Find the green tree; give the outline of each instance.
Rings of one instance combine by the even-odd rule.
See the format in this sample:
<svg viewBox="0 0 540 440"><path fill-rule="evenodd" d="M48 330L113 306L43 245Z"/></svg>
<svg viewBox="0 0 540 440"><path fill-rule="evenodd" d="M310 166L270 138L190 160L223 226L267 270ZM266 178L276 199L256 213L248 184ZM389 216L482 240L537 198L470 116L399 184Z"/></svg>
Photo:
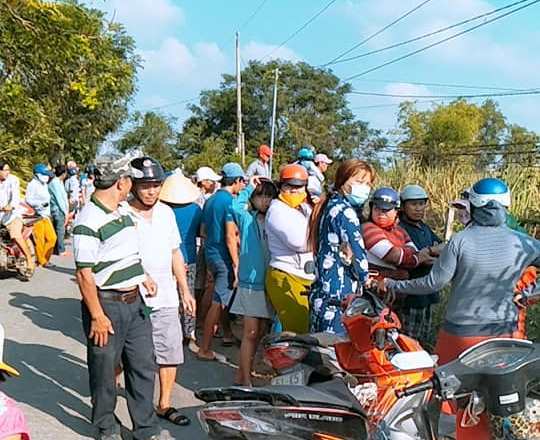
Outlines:
<svg viewBox="0 0 540 440"><path fill-rule="evenodd" d="M175 119L153 112L142 113L136 112L131 118L132 126L116 143L117 148L123 152L135 150L140 150L146 155L158 160L167 169L173 169L177 167L180 159L176 150L177 142L177 134L174 128Z"/></svg>
<svg viewBox="0 0 540 440"><path fill-rule="evenodd" d="M266 63L251 61L242 73L242 88L243 130L245 134L247 156L256 156L256 149L262 143L269 143L275 67L280 69L278 92L275 148L278 156L274 162L277 167L280 161L289 161L300 147L308 143L318 150L338 159L362 153L360 148L373 133L368 128L367 123L355 119L347 104L347 94L350 90L350 85L341 83L337 77L327 70L316 68L302 62L297 63L278 61ZM199 104L190 106L192 115L184 124L178 145L186 157L209 154L205 149L211 145L205 139L213 139L212 144L218 143L223 146L223 157L229 157L235 152L237 127L235 77L226 73L218 90L203 90Z"/></svg>
<svg viewBox="0 0 540 440"><path fill-rule="evenodd" d="M418 111L414 103L408 102L401 104L398 116L398 133L403 139L399 147L409 156L417 158L422 165L446 165L450 162L463 162L474 163L481 168L492 162L499 145L506 131L506 120L494 101L487 100L480 106L461 99L445 105L437 105L433 108L425 111Z"/></svg>
<svg viewBox="0 0 540 440"><path fill-rule="evenodd" d="M505 142L505 146L502 158L502 164L504 167L516 164L523 166L536 167L540 165L540 137L538 134L516 124L514 124L509 127Z"/></svg>
<svg viewBox="0 0 540 440"><path fill-rule="evenodd" d="M84 162L95 156L98 146L107 136L118 128L127 117L127 104L135 89L136 72L139 60L134 51L134 41L125 32L121 25L105 21L103 13L83 6L73 1L48 2L39 0L0 0L0 131L1 153L17 168L27 169L36 159L54 162L71 158Z"/></svg>

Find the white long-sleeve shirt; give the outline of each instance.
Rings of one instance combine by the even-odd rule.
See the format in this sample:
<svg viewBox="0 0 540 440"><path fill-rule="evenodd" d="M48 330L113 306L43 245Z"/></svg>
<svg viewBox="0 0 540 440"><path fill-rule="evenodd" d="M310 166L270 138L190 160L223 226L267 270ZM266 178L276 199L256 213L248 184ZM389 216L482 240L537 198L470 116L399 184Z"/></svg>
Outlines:
<svg viewBox="0 0 540 440"><path fill-rule="evenodd" d="M50 195L47 184L43 183L34 177L27 186L25 199L28 204L35 209L38 215L42 217L51 217L50 204Z"/></svg>
<svg viewBox="0 0 540 440"><path fill-rule="evenodd" d="M293 209L280 200L278 199L272 201L267 213L265 221L265 226L271 258L270 265L272 267L302 278L309 280L313 280L315 275L306 273L304 269L306 262L313 261L313 253L307 251L307 240L309 216L308 208L304 211L297 209Z"/></svg>
<svg viewBox="0 0 540 440"><path fill-rule="evenodd" d="M5 208L8 204L16 211L20 204L20 184L19 179L15 176L10 174L4 181L0 181L0 209Z"/></svg>

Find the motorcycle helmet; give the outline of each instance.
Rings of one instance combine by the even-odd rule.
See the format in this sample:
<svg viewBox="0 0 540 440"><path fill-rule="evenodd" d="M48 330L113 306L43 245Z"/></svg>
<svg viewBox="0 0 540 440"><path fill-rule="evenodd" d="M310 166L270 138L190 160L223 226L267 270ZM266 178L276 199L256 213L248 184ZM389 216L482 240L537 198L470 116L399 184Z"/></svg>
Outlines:
<svg viewBox="0 0 540 440"><path fill-rule="evenodd" d="M308 181L308 175L307 171L303 166L296 164L291 164L283 167L280 173L280 184L288 184L294 186L303 186L307 185Z"/></svg>
<svg viewBox="0 0 540 440"><path fill-rule="evenodd" d="M370 204L371 207L375 206L376 207L383 210L389 210L399 208L400 204L400 200L399 193L393 189L388 187L383 187L376 190L373 194Z"/></svg>
<svg viewBox="0 0 540 440"><path fill-rule="evenodd" d="M33 168L33 174L38 175L38 174L50 177L54 177L54 174L46 165L42 163L37 163Z"/></svg>
<svg viewBox="0 0 540 440"><path fill-rule="evenodd" d="M315 156L314 149L310 146L303 146L298 152L298 159L299 161L303 161L307 160L308 161L313 161Z"/></svg>
<svg viewBox="0 0 540 440"><path fill-rule="evenodd" d="M133 181L136 185L138 183L149 182L156 182L160 183L164 181L166 177L165 173L160 163L154 159L147 157L139 157L141 158L136 158L131 161L131 167L140 171L139 176L133 177Z"/></svg>
<svg viewBox="0 0 540 440"><path fill-rule="evenodd" d="M510 190L505 182L496 178L484 178L475 183L470 190L469 195L469 200L472 206L479 208L484 206L491 201L495 201L507 208L510 206L511 200L511 195Z"/></svg>
<svg viewBox="0 0 540 440"><path fill-rule="evenodd" d="M427 193L421 186L417 185L408 185L403 188L400 194L400 199L402 203L407 201L418 200L428 200L429 198Z"/></svg>

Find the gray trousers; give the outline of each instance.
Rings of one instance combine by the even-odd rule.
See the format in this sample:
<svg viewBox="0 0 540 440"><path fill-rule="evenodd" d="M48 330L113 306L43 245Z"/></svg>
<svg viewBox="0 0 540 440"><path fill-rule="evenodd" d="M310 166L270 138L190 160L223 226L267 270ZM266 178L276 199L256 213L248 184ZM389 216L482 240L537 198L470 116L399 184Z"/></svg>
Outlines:
<svg viewBox="0 0 540 440"><path fill-rule="evenodd" d="M154 387L156 366L153 348L151 320L143 314L144 306L139 296L133 304L101 300L101 303L105 313L112 323L114 335L109 335L108 345L100 348L88 339L91 319L87 306L82 302L82 316L83 326L87 339L87 357L92 408L92 422L102 436L120 432L120 426L114 414L117 397L115 377L115 368L122 362L124 369L128 410L133 423L133 439L144 440L160 432L153 404Z"/></svg>

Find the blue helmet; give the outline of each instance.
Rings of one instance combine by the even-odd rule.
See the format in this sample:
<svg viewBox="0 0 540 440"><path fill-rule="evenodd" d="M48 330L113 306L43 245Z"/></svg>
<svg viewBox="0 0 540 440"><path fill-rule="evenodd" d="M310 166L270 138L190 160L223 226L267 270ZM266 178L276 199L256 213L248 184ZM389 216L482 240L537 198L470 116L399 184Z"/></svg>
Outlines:
<svg viewBox="0 0 540 440"><path fill-rule="evenodd" d="M54 174L46 165L42 163L37 163L33 168L33 173L37 175L38 174L44 175L47 176L52 177L55 175Z"/></svg>
<svg viewBox="0 0 540 440"><path fill-rule="evenodd" d="M383 210L389 210L399 208L400 204L400 200L399 193L395 190L391 188L387 187L383 187L376 190L373 194L371 201L371 206L374 206Z"/></svg>
<svg viewBox="0 0 540 440"><path fill-rule="evenodd" d="M303 160L314 160L315 155L313 147L309 146L303 146L298 152L298 160L302 161Z"/></svg>
<svg viewBox="0 0 540 440"><path fill-rule="evenodd" d="M505 182L496 178L484 178L475 183L472 187L469 194L469 202L475 207L483 207L490 201L494 201L498 202L503 206L507 208L510 206L511 198L510 190Z"/></svg>

